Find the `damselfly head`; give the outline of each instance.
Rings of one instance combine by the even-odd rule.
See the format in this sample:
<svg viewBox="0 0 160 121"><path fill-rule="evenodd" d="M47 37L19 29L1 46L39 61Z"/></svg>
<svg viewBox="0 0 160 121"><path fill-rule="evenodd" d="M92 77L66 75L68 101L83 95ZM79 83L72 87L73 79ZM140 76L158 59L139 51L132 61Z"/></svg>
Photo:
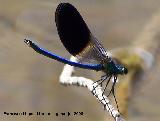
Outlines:
<svg viewBox="0 0 160 121"><path fill-rule="evenodd" d="M127 74L128 73L128 69L122 65L120 64L116 64L117 69L118 71L117 70L118 74L124 75L122 74Z"/></svg>
<svg viewBox="0 0 160 121"><path fill-rule="evenodd" d="M115 63L112 59L111 61L104 64L104 70L102 70L108 74L112 75L116 75L121 74L121 75L126 74L128 73L128 69L122 65L120 64Z"/></svg>
<svg viewBox="0 0 160 121"><path fill-rule="evenodd" d="M122 67L122 72L123 74L127 74L128 73L128 69L126 67Z"/></svg>
<svg viewBox="0 0 160 121"><path fill-rule="evenodd" d="M114 61L113 59L115 66L116 64L116 66L118 70L119 74L124 75L122 74L127 74L128 72L128 70L118 59L114 58Z"/></svg>

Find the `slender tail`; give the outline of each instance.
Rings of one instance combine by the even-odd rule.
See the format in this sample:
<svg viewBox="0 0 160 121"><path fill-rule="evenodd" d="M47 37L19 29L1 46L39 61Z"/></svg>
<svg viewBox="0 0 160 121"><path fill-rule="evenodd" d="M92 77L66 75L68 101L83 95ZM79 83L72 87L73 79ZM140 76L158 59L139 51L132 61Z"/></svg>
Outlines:
<svg viewBox="0 0 160 121"><path fill-rule="evenodd" d="M54 53L48 51L42 48L37 45L32 41L30 39L26 39L25 37L24 41L27 45L33 49L38 53L50 58L56 60L65 64L69 64L69 65L85 69L95 70L98 71L103 70L103 65L101 64L85 64L74 62L73 62L62 57L57 55Z"/></svg>

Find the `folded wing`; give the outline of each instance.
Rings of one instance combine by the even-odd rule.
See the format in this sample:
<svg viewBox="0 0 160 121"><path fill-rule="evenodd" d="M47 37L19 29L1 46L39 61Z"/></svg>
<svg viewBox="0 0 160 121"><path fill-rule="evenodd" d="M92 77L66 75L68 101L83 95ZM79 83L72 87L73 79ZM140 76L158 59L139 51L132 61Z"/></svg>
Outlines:
<svg viewBox="0 0 160 121"><path fill-rule="evenodd" d="M69 3L60 3L57 8L55 14L55 20L57 28L58 33L61 41L65 47L68 52L74 56L75 56L83 63L100 63L108 58L107 54L105 50L98 40L93 36L85 22L80 14L74 6Z"/></svg>

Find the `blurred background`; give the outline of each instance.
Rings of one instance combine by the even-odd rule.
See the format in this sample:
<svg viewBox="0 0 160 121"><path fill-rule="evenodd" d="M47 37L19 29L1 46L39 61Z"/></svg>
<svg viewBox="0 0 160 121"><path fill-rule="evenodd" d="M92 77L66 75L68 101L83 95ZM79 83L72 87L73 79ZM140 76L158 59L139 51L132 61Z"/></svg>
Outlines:
<svg viewBox="0 0 160 121"><path fill-rule="evenodd" d="M156 41L152 40L152 36L149 34L145 34L146 28L148 33L156 32L160 32L159 27L160 29L160 11L159 13L160 0L99 0L81 0L77 1L73 0L7 0L0 0L0 120L4 121L18 121L22 120L27 121L73 121L77 120L84 121L112 121L114 120L108 113L104 111L102 106L90 92L86 88L70 86L64 86L59 83L59 76L63 68L64 64L58 62L45 57L36 53L23 42L26 37L34 39L41 46L66 58L70 58L70 54L65 49L59 39L54 21L55 19L54 13L58 4L61 2L69 2L75 6L81 14L92 32L104 46L108 52L109 50L120 48L128 48L133 46L146 49L148 51L154 56L154 64L150 68L143 71L143 76L139 75L138 78L133 79L137 81L130 94L127 108L128 112L128 120L135 121L160 121L160 100L159 91L160 81L159 77L160 71L160 56L158 56L160 44L159 35L156 36ZM101 72L97 72L80 69L76 69L76 75L86 77L94 80L98 80L102 74ZM7 116L3 114L5 112L38 112L51 113L51 115L39 116ZM56 113L66 113L68 112L72 113L77 112L84 112L83 116L77 115L79 116L70 115L72 116L56 116ZM147 29L148 25L152 26L152 22L156 21L156 25L154 25L153 29ZM152 41L145 41L148 36L150 37Z"/></svg>

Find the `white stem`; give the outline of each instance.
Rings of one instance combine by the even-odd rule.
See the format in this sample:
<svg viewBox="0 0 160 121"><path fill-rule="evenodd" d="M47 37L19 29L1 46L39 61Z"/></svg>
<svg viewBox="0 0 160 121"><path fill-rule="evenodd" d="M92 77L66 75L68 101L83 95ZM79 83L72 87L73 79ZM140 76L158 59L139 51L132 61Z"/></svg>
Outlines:
<svg viewBox="0 0 160 121"><path fill-rule="evenodd" d="M111 116L117 121L125 121L121 116L120 118L120 113L111 105L109 100L107 96L103 95L102 87L99 85L97 84L99 83L93 83L95 82L91 80L83 77L80 77L72 76L72 74L74 71L74 67L66 64L64 67L64 68L60 76L60 83L67 85L74 85L78 86L87 87L89 91L91 91L93 95L97 98L99 102L103 104L104 110L108 111ZM72 56L71 56L70 60L76 62L78 62L78 59ZM94 88L95 87L97 88Z"/></svg>

